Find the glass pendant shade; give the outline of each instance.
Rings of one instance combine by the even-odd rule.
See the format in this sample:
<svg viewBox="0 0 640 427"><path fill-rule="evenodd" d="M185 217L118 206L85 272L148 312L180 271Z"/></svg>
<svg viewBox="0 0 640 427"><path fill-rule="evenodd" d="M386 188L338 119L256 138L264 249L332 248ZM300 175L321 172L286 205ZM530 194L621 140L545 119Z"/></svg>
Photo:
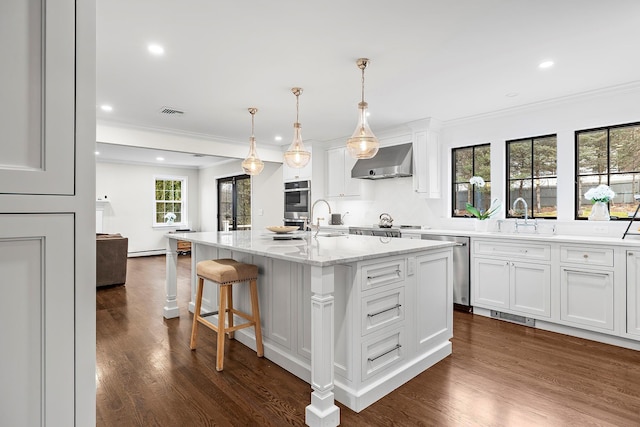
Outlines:
<svg viewBox="0 0 640 427"><path fill-rule="evenodd" d="M364 71L368 64L369 59L365 58L359 58L356 62L362 73L362 101L358 104L359 112L358 123L354 132L351 137L347 140L347 151L352 158L361 159L369 159L374 157L377 153L379 149L379 142L369 127L367 120L367 109L368 105L364 99Z"/></svg>
<svg viewBox="0 0 640 427"><path fill-rule="evenodd" d="M359 159L368 159L374 157L377 153L379 149L379 142L369 127L366 116L367 108L367 103L362 101L359 105L359 117L357 126L353 134L347 141L347 151L351 157Z"/></svg>
<svg viewBox="0 0 640 427"><path fill-rule="evenodd" d="M249 175L257 175L261 173L264 167L264 163L258 157L256 149L256 142L254 137L250 137L250 150L248 156L244 159L242 163L242 167L245 173Z"/></svg>
<svg viewBox="0 0 640 427"><path fill-rule="evenodd" d="M245 173L249 175L256 175L260 174L264 167L264 163L260 160L257 154L256 145L256 141L254 135L254 118L257 108L250 107L248 110L252 117L252 125L250 141L250 149L247 157L242 161L242 167Z"/></svg>
<svg viewBox="0 0 640 427"><path fill-rule="evenodd" d="M309 163L311 157L311 153L305 149L301 136L301 124L296 122L294 125L294 138L292 143L288 150L285 152L284 159L288 166L294 168L301 168L305 166Z"/></svg>
<svg viewBox="0 0 640 427"><path fill-rule="evenodd" d="M285 153L284 158L285 163L290 167L295 168L302 168L307 165L310 160L311 153L305 149L301 135L301 125L299 122L299 97L303 90L302 88L295 87L290 90L296 97L296 121L294 124L294 137L291 145Z"/></svg>

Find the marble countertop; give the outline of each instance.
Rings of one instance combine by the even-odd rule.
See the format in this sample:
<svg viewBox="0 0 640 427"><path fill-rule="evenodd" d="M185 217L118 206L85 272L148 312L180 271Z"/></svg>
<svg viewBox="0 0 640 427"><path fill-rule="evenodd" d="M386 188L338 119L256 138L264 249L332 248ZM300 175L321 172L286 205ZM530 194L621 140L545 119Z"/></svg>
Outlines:
<svg viewBox="0 0 640 427"><path fill-rule="evenodd" d="M479 232L471 230L435 229L424 229L420 230L402 230L402 234L425 234L438 235L461 236L468 236L474 238L484 238L510 240L543 241L554 242L584 244L594 244L614 246L635 247L640 247L640 240L635 236L630 236L625 239L619 237L615 237L591 235L574 235L562 234L534 233L530 231L519 233L489 231L491 232Z"/></svg>
<svg viewBox="0 0 640 427"><path fill-rule="evenodd" d="M300 263L319 266L326 266L379 258L396 255L402 255L426 250L450 247L454 243L436 241L368 236L348 235L337 235L312 237L312 232L297 232L292 235L299 238L289 240L274 240L275 233L255 230L252 231L171 233L164 236L170 239L181 240L222 248Z"/></svg>

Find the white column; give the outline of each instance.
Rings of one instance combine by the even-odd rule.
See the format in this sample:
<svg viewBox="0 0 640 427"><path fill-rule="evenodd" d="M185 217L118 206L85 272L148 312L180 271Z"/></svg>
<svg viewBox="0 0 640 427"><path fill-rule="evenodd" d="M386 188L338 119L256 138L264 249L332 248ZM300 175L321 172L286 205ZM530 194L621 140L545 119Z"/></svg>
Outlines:
<svg viewBox="0 0 640 427"><path fill-rule="evenodd" d="M311 266L311 383L313 390L311 394L311 403L306 408L306 424L313 427L317 426L332 427L340 425L340 411L334 402L334 303L334 266L325 267Z"/></svg>
<svg viewBox="0 0 640 427"><path fill-rule="evenodd" d="M166 299L163 314L166 319L179 317L179 311L177 301L177 264L178 260L177 251L177 240L172 238L167 238L166 267L166 283L165 287L166 291Z"/></svg>

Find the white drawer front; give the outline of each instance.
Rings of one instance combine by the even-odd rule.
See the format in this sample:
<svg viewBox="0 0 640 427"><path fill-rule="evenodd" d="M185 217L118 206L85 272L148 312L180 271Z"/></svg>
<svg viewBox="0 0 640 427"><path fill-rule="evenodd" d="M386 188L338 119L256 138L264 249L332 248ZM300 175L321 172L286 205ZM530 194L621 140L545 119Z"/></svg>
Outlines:
<svg viewBox="0 0 640 427"><path fill-rule="evenodd" d="M561 262L567 262L581 264L604 266L613 267L613 262L614 256L613 249L607 248L572 246L561 246L560 251Z"/></svg>
<svg viewBox="0 0 640 427"><path fill-rule="evenodd" d="M401 328L387 334L373 338L362 343L362 359L361 363L362 369L362 379L365 380L382 371L396 364L404 359L404 329Z"/></svg>
<svg viewBox="0 0 640 427"><path fill-rule="evenodd" d="M396 323L401 322L405 318L404 295L404 288L396 288L396 289L370 295L363 298L361 303L362 305L362 336Z"/></svg>
<svg viewBox="0 0 640 427"><path fill-rule="evenodd" d="M474 241L474 251L475 255L483 255L498 256L512 258L520 257L529 260L550 260L551 246L549 245L534 244L524 241L520 244L493 242L495 241Z"/></svg>
<svg viewBox="0 0 640 427"><path fill-rule="evenodd" d="M396 283L402 283L405 279L405 263L404 259L390 261L372 264L362 266L361 274L362 288L363 291L379 287Z"/></svg>

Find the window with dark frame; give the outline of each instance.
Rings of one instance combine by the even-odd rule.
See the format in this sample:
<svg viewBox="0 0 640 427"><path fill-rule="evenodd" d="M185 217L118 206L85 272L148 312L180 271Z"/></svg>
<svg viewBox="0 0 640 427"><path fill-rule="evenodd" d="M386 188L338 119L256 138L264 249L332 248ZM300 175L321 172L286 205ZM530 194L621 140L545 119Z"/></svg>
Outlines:
<svg viewBox="0 0 640 427"><path fill-rule="evenodd" d="M516 212L512 209L514 201L521 197L526 201L528 209L527 215L532 218L546 218L553 219L557 218L557 137L556 134L506 141L506 174L507 178L506 187L506 202L507 210L506 217L518 217L525 216L521 204Z"/></svg>
<svg viewBox="0 0 640 427"><path fill-rule="evenodd" d="M218 189L218 231L231 230L251 230L251 180L249 175L239 175L217 179Z"/></svg>
<svg viewBox="0 0 640 427"><path fill-rule="evenodd" d="M634 199L634 194L640 194L640 123L632 123L584 130L575 131L575 219L587 219L591 211L592 203L583 196L590 189L602 184L608 185L615 193L615 197L609 203L610 218L628 219L636 211L637 203Z"/></svg>
<svg viewBox="0 0 640 427"><path fill-rule="evenodd" d="M491 174L490 151L490 144L477 145L457 148L452 148L452 217L468 217L472 216L466 209L466 203L469 203L476 208L482 211L489 209L491 202ZM474 175L480 177L486 182L484 186L473 185L469 182Z"/></svg>

